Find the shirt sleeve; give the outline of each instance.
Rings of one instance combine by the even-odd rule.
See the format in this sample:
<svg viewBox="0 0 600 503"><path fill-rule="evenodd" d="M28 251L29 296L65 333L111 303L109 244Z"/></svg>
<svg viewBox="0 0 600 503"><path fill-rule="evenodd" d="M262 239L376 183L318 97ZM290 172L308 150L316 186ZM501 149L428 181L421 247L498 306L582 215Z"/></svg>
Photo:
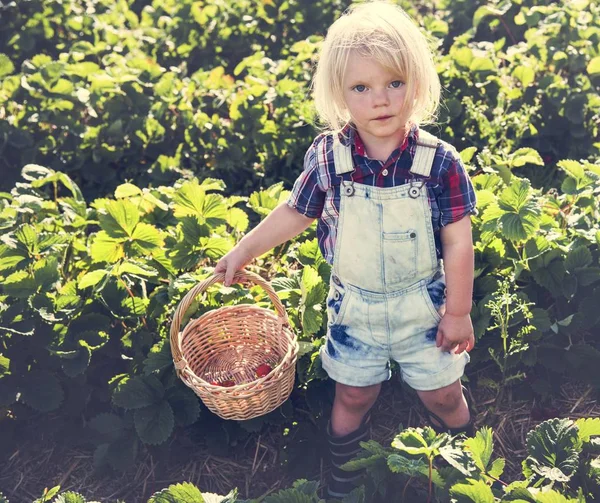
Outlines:
<svg viewBox="0 0 600 503"><path fill-rule="evenodd" d="M441 214L440 222L442 227L458 221L469 214L477 215L476 202L476 196L473 186L460 157L456 153L452 158L446 171L442 173L442 182L443 188L441 193L438 198L438 203Z"/></svg>
<svg viewBox="0 0 600 503"><path fill-rule="evenodd" d="M319 165L317 161L317 146L320 139L319 136L307 150L304 160L304 169L295 182L290 195L287 201L288 206L295 209L300 213L310 218L320 218L322 213L325 201L326 191L320 186Z"/></svg>

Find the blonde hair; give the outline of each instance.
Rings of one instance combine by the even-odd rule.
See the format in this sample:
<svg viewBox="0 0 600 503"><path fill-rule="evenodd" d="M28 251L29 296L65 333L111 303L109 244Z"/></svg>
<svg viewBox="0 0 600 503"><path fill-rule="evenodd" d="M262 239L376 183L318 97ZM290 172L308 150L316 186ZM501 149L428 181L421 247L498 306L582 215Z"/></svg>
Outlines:
<svg viewBox="0 0 600 503"><path fill-rule="evenodd" d="M352 120L344 101L342 84L350 52L354 50L363 56L375 58L381 65L401 76L406 84L406 98L402 113L407 113L408 121L417 124L428 124L434 122L440 101L441 87L427 38L421 32L414 22L400 7L384 1L375 1L355 5L331 25L323 43L313 81L313 96L317 113L326 130L339 131Z"/></svg>

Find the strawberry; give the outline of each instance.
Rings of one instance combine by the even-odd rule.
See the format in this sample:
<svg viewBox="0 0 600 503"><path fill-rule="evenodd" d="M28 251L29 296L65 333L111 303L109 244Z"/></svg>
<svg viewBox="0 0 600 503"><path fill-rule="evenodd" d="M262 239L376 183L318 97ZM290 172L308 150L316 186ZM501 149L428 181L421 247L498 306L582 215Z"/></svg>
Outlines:
<svg viewBox="0 0 600 503"><path fill-rule="evenodd" d="M230 387L235 386L235 382L232 380L227 380L222 382L214 381L213 381L208 382L212 385L224 387Z"/></svg>
<svg viewBox="0 0 600 503"><path fill-rule="evenodd" d="M260 378L264 377L269 374L272 370L272 367L267 364L261 364L255 369L255 373L258 378Z"/></svg>

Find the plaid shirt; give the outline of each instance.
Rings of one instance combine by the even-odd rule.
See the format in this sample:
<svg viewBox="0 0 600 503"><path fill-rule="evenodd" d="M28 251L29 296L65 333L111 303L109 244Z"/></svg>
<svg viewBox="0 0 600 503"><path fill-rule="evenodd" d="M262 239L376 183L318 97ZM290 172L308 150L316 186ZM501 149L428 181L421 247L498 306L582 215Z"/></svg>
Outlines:
<svg viewBox="0 0 600 503"><path fill-rule="evenodd" d="M341 180L352 180L356 183L380 187L394 187L410 182L409 172L415 154L419 128L414 124L402 145L393 151L385 162L368 158L364 145L359 135L355 133L354 129L347 126L344 131L346 139L342 139L342 143L346 145L351 142L355 171L341 176L335 174L332 148L333 138L332 133L325 133L318 136L306 152L303 171L295 182L287 204L305 216L319 219L317 227L317 236L320 249L326 261L332 265L339 217ZM426 183L432 215L432 221L438 257L442 257L441 242L439 232L442 227L459 220L468 214L476 214L476 199L473 187L462 162L455 149L445 142L441 142L437 149L429 180Z"/></svg>

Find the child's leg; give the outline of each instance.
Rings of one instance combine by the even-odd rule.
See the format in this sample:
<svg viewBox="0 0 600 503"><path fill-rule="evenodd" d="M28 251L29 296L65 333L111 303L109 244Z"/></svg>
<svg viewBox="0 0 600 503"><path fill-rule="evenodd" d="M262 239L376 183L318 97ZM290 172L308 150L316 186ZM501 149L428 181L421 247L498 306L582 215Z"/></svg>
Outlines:
<svg viewBox="0 0 600 503"><path fill-rule="evenodd" d="M364 417L374 404L379 394L381 388L381 384L362 387L349 386L340 383L336 383L336 390L334 402L331 415L331 428L334 436L344 436L356 430L361 424Z"/></svg>
<svg viewBox="0 0 600 503"><path fill-rule="evenodd" d="M459 379L452 384L438 389L429 391L417 391L418 394L425 407L431 413L431 421L434 427L437 431L450 430L454 433L461 431L472 434L472 419L466 398L464 396L463 389Z"/></svg>
<svg viewBox="0 0 600 503"><path fill-rule="evenodd" d="M382 384L360 387L348 386L336 382L336 393L330 422L327 433L332 465L331 471L327 486L328 496L332 498L342 498L354 489L356 480L362 475L363 470L353 471L346 471L339 468L345 463L354 458L360 450L360 442L369 440L369 410L375 402Z"/></svg>

